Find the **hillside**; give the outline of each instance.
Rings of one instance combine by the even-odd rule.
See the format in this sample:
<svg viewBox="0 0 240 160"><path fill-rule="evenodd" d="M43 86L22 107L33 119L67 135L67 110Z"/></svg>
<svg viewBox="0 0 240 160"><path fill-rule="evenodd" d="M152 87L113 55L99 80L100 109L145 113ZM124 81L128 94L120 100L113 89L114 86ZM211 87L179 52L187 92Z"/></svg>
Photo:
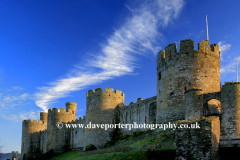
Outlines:
<svg viewBox="0 0 240 160"><path fill-rule="evenodd" d="M161 159L166 159L168 160L175 159L174 135L174 131L171 130L165 131L159 129L154 131L137 132L132 135L123 135L119 138L115 144L110 144L113 143L112 141L108 143L106 148L102 149L98 149L97 151L90 151L86 152L80 151L70 151L54 157L53 157L48 160L91 160L95 159L102 160L117 160L136 159L143 160L152 158L157 156L159 160L159 155L161 155ZM130 147L132 151L118 152L111 152L112 150L116 150L122 147L122 148L126 147ZM89 153L93 155L83 155L79 156L78 154L89 154ZM93 154L93 152L97 152L101 154ZM107 152L109 151L112 153L104 153L102 152Z"/></svg>

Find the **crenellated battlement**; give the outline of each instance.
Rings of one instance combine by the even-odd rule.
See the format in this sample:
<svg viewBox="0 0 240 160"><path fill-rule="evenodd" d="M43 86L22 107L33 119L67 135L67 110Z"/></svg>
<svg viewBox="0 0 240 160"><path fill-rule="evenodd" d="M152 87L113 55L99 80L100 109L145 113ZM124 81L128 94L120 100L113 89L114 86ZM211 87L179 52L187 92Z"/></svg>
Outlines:
<svg viewBox="0 0 240 160"><path fill-rule="evenodd" d="M124 93L123 92L119 90L115 90L115 91L114 93L112 88L106 88L106 93L105 91L104 93L102 88L98 88L96 89L95 90L95 91L92 89L87 92L86 96L89 97L96 95L102 94L103 93L107 94L112 95L124 96Z"/></svg>
<svg viewBox="0 0 240 160"><path fill-rule="evenodd" d="M216 44L212 44L210 47L212 52L219 52L219 46Z"/></svg>
<svg viewBox="0 0 240 160"><path fill-rule="evenodd" d="M60 108L60 110L57 109L59 108L53 108L48 110L48 114L55 114L59 113L66 114L72 114L72 109L68 109L68 113L65 108Z"/></svg>
<svg viewBox="0 0 240 160"><path fill-rule="evenodd" d="M225 82L225 85L224 83L223 87L227 85L231 85L240 84L240 82Z"/></svg>
<svg viewBox="0 0 240 160"><path fill-rule="evenodd" d="M138 103L142 102L143 98L138 98L137 100L137 104Z"/></svg>
<svg viewBox="0 0 240 160"><path fill-rule="evenodd" d="M187 39L185 40L181 40L180 43L180 48L178 53L177 51L177 47L176 43L169 44L165 49L166 50L161 50L158 55L157 59L158 65L158 69L161 65L165 65L171 63L175 64L177 62L173 62L174 60L178 61L181 59L178 59L184 55L186 55L182 58L186 59L186 56L191 57L198 57L200 53L201 54L205 55L206 58L209 55L213 55L219 57L220 57L219 50L219 46L216 44L212 44L209 48L209 42L208 40L199 42L198 45L198 50L194 50L194 41L190 40L192 39Z"/></svg>
<svg viewBox="0 0 240 160"><path fill-rule="evenodd" d="M176 43L171 43L173 44L169 44L165 49L165 57L167 57L167 59L170 59L168 60L172 59L173 55L175 55L177 52L177 47Z"/></svg>
<svg viewBox="0 0 240 160"><path fill-rule="evenodd" d="M38 121L35 119L32 120L30 119L26 120L23 120L22 123L25 124L43 124L45 123L41 120Z"/></svg>
<svg viewBox="0 0 240 160"><path fill-rule="evenodd" d="M70 122L73 124L85 124L85 117L79 117L79 119L75 119L77 120Z"/></svg>
<svg viewBox="0 0 240 160"><path fill-rule="evenodd" d="M77 103L73 102L67 102L66 101L65 106L70 105L78 106L77 105Z"/></svg>
<svg viewBox="0 0 240 160"><path fill-rule="evenodd" d="M23 126L23 133L24 131L27 135L27 133L31 133L43 131L47 129L47 123L41 120L38 121L35 119L32 120L30 119L26 120L23 120L22 124Z"/></svg>
<svg viewBox="0 0 240 160"><path fill-rule="evenodd" d="M221 95L221 96L226 98L227 96L228 98L228 100L233 99L235 97L239 97L240 93L240 82L225 82L225 85L222 86ZM240 98L236 98L239 100L240 100Z"/></svg>
<svg viewBox="0 0 240 160"><path fill-rule="evenodd" d="M194 42L190 39L180 40L179 49L175 43L169 44L165 49L160 51L157 57L157 96L144 99L140 97L134 100L129 105L124 105L124 93L119 90L113 90L113 88L106 88L105 90L101 88L91 89L86 93L86 116L76 119L77 103L73 102L65 102L66 108L56 108L48 109L48 112L40 112L40 121L34 120L23 120L22 145L22 154L37 152L45 153L52 149L59 152L64 150L67 145L71 149L84 147L89 144L94 144L98 149L110 140L110 134L112 130L89 129L85 128L59 129L61 123L68 123L72 126L77 126L74 124L84 124L78 126L85 126L91 122L93 124L116 124L120 123L129 124L135 122L138 124L153 124L169 122L173 122L179 120L194 120L206 115L213 108L222 109L223 125L230 133L235 132L235 128L239 128L239 126L229 129L229 121L234 125L236 119L238 123L240 118L238 113L240 104L240 82L226 82L221 89L220 82L220 62L219 47L216 43L209 46L209 41L205 40L198 43L198 50L194 50ZM121 129L122 134L129 134L138 130ZM240 135L240 129L235 134Z"/></svg>
<svg viewBox="0 0 240 160"><path fill-rule="evenodd" d="M180 51L181 53L188 54L188 53L193 51L194 49L194 41L191 40L191 39L187 39L185 40L181 40L180 43Z"/></svg>
<svg viewBox="0 0 240 160"><path fill-rule="evenodd" d="M127 106L138 104L151 102L149 101L155 101L157 98L157 96L153 96L155 97L148 98L143 100L143 98L138 98L136 103L132 102L129 102L131 103ZM123 107L124 107L124 106L123 105Z"/></svg>

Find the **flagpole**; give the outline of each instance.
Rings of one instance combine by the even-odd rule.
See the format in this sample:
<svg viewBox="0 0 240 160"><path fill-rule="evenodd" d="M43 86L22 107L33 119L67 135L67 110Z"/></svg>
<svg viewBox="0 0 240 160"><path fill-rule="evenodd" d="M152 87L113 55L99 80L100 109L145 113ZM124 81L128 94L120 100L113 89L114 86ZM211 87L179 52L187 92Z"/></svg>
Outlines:
<svg viewBox="0 0 240 160"><path fill-rule="evenodd" d="M207 15L206 16L206 22L207 34L207 40L209 40L208 30L208 26Z"/></svg>
<svg viewBox="0 0 240 160"><path fill-rule="evenodd" d="M238 59L236 62L236 79L238 83Z"/></svg>

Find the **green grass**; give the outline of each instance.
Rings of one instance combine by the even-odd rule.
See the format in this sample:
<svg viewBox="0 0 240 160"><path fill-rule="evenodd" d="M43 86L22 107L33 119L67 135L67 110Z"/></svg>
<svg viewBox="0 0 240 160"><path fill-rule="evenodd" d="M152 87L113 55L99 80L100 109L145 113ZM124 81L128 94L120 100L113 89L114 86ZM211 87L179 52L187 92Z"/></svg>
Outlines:
<svg viewBox="0 0 240 160"><path fill-rule="evenodd" d="M164 135L160 137L156 135L154 135L148 138L143 139L132 143L132 144L127 145L125 146L129 146L134 149L132 150L134 151L138 151L142 149L145 145L156 144L160 142L166 141L165 142L174 140L172 139L171 139ZM173 149L173 147L168 147L169 149Z"/></svg>
<svg viewBox="0 0 240 160"><path fill-rule="evenodd" d="M59 160L74 160L80 156L76 155L81 152L82 152L82 150L80 151L69 151L57 156L55 156L49 159L50 160L56 160L54 159Z"/></svg>
<svg viewBox="0 0 240 160"><path fill-rule="evenodd" d="M147 160L145 156L146 152L144 151L135 151L123 152L107 153L99 154L84 156L78 156L77 153L81 153L78 151L74 151L70 152L67 152L57 156L51 158L48 160L109 160L129 160L133 159L134 160Z"/></svg>
<svg viewBox="0 0 240 160"><path fill-rule="evenodd" d="M129 146L134 149L132 151L124 152L120 152L108 153L98 154L83 156L78 156L78 152L79 153L83 151L70 151L54 157L48 160L97 160L147 160L146 155L146 151L141 151L141 149L145 147L147 145L152 145L156 144L160 142L168 142L174 140L171 136L173 135L166 132L160 136L159 134L152 135L151 137L147 137L147 138L136 141L134 141L135 137L138 137L136 136L129 136L124 139L118 140L122 142L127 141L131 142L130 143L130 144L124 146ZM158 158L156 159L159 159L159 155L161 154L161 159L163 160L164 159L169 156L174 156L175 152L175 151L174 147L165 147L157 150L155 154L156 154ZM140 136L143 134L139 135ZM165 154L165 158L164 157Z"/></svg>
<svg viewBox="0 0 240 160"><path fill-rule="evenodd" d="M123 152L107 153L99 154L84 156L79 156L76 154L80 152L78 151L74 151L70 152L67 152L63 154L53 157L50 159L48 160L148 160L146 157L146 151L133 151ZM155 152L158 152L156 157L158 157L155 159L159 159L159 155L161 155L161 160L174 160L175 158L174 159L175 150L171 149L167 149L163 150L159 150Z"/></svg>
<svg viewBox="0 0 240 160"><path fill-rule="evenodd" d="M123 152L107 153L99 154L84 156L78 156L76 150L74 154L74 152L68 152L58 156L54 157L48 160L149 160L146 157L146 151L133 151Z"/></svg>

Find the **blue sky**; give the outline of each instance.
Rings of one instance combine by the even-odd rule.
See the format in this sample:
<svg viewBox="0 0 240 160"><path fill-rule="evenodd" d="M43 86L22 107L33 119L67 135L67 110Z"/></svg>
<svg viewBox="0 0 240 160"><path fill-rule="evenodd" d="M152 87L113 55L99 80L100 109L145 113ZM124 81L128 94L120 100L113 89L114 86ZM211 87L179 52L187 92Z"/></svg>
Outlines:
<svg viewBox="0 0 240 160"><path fill-rule="evenodd" d="M99 88L111 88L121 90L125 95L125 106L132 102L136 102L138 97L148 98L156 95L157 84L156 59L158 52L171 43L176 43L179 51L179 41L186 39L193 39L196 51L199 42L206 39L206 22L205 15L208 15L209 35L210 44L219 44L221 51L221 82L236 81L236 59L240 60L240 14L239 9L240 1L229 2L216 0L210 1L158 0L154 1L102 0L77 0L67 1L62 0L40 1L25 0L21 1L15 0L0 0L0 7L0 135L0 145L3 145L2 152L21 151L22 119L39 119L39 112L56 107L65 109L65 102L74 102L78 103L77 117L84 116L86 111L86 94L88 90Z"/></svg>

